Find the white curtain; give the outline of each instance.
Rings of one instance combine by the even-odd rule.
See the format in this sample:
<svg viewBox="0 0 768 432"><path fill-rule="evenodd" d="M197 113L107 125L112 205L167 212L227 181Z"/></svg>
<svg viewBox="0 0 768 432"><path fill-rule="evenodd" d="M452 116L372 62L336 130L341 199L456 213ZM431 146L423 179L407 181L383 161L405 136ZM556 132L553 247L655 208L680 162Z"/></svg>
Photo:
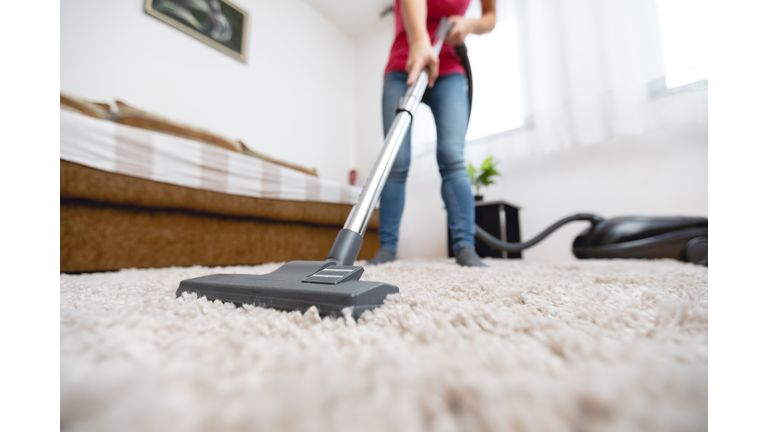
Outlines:
<svg viewBox="0 0 768 432"><path fill-rule="evenodd" d="M706 91L678 91L676 95L660 97L650 91L654 83L662 83L665 71L655 0L500 0L500 11L514 14L519 29L525 126L520 130L514 130L471 141L469 145L485 144L507 153L511 151L518 154L563 149L576 145L603 142L616 136L637 135L665 124L690 121L706 121ZM510 140L516 142L514 149L509 146Z"/></svg>

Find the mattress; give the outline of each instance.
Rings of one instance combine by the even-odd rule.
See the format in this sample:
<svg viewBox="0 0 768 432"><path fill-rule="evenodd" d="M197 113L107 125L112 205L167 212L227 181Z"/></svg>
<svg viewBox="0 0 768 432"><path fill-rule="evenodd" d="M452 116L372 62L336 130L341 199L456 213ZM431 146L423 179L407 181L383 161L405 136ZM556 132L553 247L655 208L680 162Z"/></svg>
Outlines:
<svg viewBox="0 0 768 432"><path fill-rule="evenodd" d="M67 111L61 111L60 124L60 159L104 171L165 183L197 189L242 196L272 199L343 204L355 204L361 191L360 187L350 186L313 176L260 159L191 140L119 124L111 121L93 118Z"/></svg>

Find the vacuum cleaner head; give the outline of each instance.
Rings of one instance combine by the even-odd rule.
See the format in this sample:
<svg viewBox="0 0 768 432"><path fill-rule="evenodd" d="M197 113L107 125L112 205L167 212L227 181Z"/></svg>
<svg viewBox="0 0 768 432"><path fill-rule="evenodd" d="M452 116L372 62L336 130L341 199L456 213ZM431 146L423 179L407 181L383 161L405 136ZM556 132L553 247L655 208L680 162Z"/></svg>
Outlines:
<svg viewBox="0 0 768 432"><path fill-rule="evenodd" d="M186 292L195 293L200 297L204 296L211 301L217 300L234 303L239 306L245 304L284 310L296 310L305 311L314 305L322 315L341 316L345 308L350 308L352 316L356 319L365 311L374 309L382 304L387 295L400 292L398 287L385 283L359 280L363 272L363 267L337 265L336 261L296 261L288 262L272 273L261 275L233 274L216 274L182 281L176 293L177 297Z"/></svg>
<svg viewBox="0 0 768 432"><path fill-rule="evenodd" d="M633 217L621 217L604 220L584 231L573 242L573 252L579 259L590 258L671 258L708 266L708 219L699 217L651 217L635 216Z"/></svg>

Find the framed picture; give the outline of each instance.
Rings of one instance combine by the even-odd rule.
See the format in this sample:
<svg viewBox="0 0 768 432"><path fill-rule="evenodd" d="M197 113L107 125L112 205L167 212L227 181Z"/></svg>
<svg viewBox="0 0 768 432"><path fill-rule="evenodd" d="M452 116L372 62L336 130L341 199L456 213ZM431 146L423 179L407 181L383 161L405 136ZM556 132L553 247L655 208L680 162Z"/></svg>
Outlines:
<svg viewBox="0 0 768 432"><path fill-rule="evenodd" d="M227 0L145 0L145 11L149 14L196 38L217 49L245 63L248 22L248 13Z"/></svg>

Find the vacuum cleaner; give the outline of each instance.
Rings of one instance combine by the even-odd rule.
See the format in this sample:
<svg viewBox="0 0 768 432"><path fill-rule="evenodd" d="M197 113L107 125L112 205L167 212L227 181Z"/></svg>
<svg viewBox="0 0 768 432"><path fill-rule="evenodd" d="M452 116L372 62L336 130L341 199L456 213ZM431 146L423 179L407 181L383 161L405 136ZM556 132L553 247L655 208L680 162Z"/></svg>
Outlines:
<svg viewBox="0 0 768 432"><path fill-rule="evenodd" d="M239 306L246 304L289 311L296 310L304 311L315 305L321 315L341 316L346 308L355 320L365 311L374 309L382 304L388 295L398 293L400 288L384 282L360 281L364 268L352 265L359 254L365 232L388 175L428 84L427 71L422 71L414 84L410 86L398 106L396 116L385 138L382 150L371 171L357 202L353 207L343 227L338 234L325 261L293 261L266 275L216 274L182 281L176 292L177 298L185 292L194 293L211 301L231 302ZM666 218L634 217L605 220L596 215L578 214L558 221L532 240L522 243L508 243L493 237L476 224L476 237L494 248L515 252L521 251L536 244L562 225L574 221L590 221L592 226L575 239L573 253L580 258L675 258L707 265L707 218ZM453 25L442 19L436 32L433 50L437 57L440 53L444 39ZM467 72L471 110L472 83L466 47L457 47L457 51Z"/></svg>
<svg viewBox="0 0 768 432"><path fill-rule="evenodd" d="M194 293L211 301L218 300L239 305L248 304L275 309L304 311L315 305L321 315L341 316L346 308L355 319L367 310L371 310L381 305L388 295L398 293L400 288L384 282L360 281L364 268L352 265L357 258L363 242L363 237L392 166L428 84L428 76L425 69L400 101L395 119L386 135L382 149L361 192L344 225L338 234L325 261L296 261L288 262L272 273L260 275L216 274L182 281L176 292L177 298L185 292ZM453 25L443 18L436 31L433 46L434 56L439 56L444 40Z"/></svg>

